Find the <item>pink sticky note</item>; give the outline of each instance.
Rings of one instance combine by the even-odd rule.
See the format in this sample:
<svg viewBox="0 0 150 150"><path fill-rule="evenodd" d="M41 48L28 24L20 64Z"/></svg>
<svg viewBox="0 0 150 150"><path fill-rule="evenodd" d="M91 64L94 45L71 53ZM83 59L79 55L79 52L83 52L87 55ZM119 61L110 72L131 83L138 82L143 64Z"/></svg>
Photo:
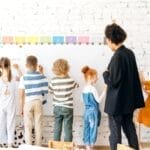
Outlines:
<svg viewBox="0 0 150 150"><path fill-rule="evenodd" d="M3 36L2 39L3 43L6 44L12 44L13 42L13 37L11 36Z"/></svg>
<svg viewBox="0 0 150 150"><path fill-rule="evenodd" d="M89 36L79 36L78 39L78 43L83 44L88 44L89 42Z"/></svg>

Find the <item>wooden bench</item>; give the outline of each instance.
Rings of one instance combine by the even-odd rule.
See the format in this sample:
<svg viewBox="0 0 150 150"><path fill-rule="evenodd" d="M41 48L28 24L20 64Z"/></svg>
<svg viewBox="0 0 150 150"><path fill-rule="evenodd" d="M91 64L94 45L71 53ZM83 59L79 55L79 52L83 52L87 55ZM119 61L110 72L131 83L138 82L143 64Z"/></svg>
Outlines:
<svg viewBox="0 0 150 150"><path fill-rule="evenodd" d="M48 143L48 147L51 148L57 149L60 150L64 149L65 150L73 150L74 144L73 142L69 142L59 141L49 141Z"/></svg>

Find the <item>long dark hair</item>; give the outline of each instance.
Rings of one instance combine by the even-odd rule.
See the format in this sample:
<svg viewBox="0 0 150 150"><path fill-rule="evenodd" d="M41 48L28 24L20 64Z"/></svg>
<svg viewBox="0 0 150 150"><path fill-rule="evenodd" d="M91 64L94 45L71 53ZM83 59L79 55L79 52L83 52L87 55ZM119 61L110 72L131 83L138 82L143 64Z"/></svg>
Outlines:
<svg viewBox="0 0 150 150"><path fill-rule="evenodd" d="M12 78L11 66L10 59L7 57L1 57L0 60L0 67L2 70L1 76L3 73L3 69L7 69L8 73L7 77L9 82L10 80L11 82Z"/></svg>

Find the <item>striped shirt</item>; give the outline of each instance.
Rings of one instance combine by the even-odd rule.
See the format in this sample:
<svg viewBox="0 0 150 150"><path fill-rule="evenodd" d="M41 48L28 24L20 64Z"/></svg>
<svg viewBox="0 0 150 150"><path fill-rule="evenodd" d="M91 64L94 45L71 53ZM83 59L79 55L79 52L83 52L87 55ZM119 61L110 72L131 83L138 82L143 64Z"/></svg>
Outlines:
<svg viewBox="0 0 150 150"><path fill-rule="evenodd" d="M20 79L19 88L20 89L24 89L25 91L25 102L34 101L32 100L38 99L43 100L43 96L41 95L48 94L48 82L46 77L38 72L28 72Z"/></svg>
<svg viewBox="0 0 150 150"><path fill-rule="evenodd" d="M61 106L69 108L73 108L73 97L72 92L73 94L73 89L74 89L79 86L78 85L73 79L68 76L64 77L56 77L52 78L49 84L49 89L50 91L53 95L53 105L56 106Z"/></svg>

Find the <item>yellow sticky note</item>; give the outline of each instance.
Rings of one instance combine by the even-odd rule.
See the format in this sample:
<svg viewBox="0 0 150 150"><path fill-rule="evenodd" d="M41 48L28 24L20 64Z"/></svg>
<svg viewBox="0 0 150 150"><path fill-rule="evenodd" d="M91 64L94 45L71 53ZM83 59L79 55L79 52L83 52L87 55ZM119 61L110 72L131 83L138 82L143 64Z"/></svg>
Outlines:
<svg viewBox="0 0 150 150"><path fill-rule="evenodd" d="M25 37L23 36L17 36L15 37L14 38L14 42L17 44L23 44L27 41L25 41Z"/></svg>
<svg viewBox="0 0 150 150"><path fill-rule="evenodd" d="M30 37L26 37L26 43L33 44L38 44L39 42L39 37L35 36L28 36Z"/></svg>

